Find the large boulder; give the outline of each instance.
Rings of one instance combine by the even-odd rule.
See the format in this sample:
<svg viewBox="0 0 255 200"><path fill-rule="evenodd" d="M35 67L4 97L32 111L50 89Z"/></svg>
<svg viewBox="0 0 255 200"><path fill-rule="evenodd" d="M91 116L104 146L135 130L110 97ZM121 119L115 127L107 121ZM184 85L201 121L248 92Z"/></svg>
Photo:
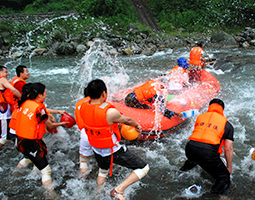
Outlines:
<svg viewBox="0 0 255 200"><path fill-rule="evenodd" d="M211 42L213 43L217 43L223 45L237 45L237 43L233 36L223 31L216 31L218 32L214 32L211 37Z"/></svg>
<svg viewBox="0 0 255 200"><path fill-rule="evenodd" d="M75 47L72 45L74 44L63 42L56 48L56 53L59 55L71 55L75 53L76 51Z"/></svg>

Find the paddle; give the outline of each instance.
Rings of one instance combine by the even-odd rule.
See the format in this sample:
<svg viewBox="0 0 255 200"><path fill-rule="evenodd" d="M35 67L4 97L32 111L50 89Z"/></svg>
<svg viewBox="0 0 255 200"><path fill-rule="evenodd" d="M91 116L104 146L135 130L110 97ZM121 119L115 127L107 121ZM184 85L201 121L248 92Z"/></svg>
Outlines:
<svg viewBox="0 0 255 200"><path fill-rule="evenodd" d="M204 63L206 64L204 65L211 65L215 62L217 61L215 59L214 61Z"/></svg>
<svg viewBox="0 0 255 200"><path fill-rule="evenodd" d="M185 116L182 118L190 118L195 116L198 112L198 110L196 109L192 109L194 110L188 110L181 113Z"/></svg>

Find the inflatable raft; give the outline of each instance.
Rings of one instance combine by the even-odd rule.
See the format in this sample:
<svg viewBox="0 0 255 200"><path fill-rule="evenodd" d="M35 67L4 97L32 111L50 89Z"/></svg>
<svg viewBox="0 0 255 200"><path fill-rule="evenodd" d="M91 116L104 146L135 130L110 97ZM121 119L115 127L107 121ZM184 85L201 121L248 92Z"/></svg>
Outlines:
<svg viewBox="0 0 255 200"><path fill-rule="evenodd" d="M113 95L113 97L118 101L108 101L111 103L124 115L132 118L139 123L142 127L142 134L139 135L137 139L140 140L146 140L160 138L165 136L176 130L178 128L183 125L186 120L175 115L175 116L169 119L161 114L159 118L154 109L141 109L129 107L125 105L124 100L127 94L128 94L134 90L134 88L130 88ZM211 74L207 71L203 70L201 74L201 83L199 84L197 83L187 89L178 95L172 95L171 101L168 97L167 100L166 106L169 110L181 112L193 109L200 109L220 92L220 85L217 79Z"/></svg>

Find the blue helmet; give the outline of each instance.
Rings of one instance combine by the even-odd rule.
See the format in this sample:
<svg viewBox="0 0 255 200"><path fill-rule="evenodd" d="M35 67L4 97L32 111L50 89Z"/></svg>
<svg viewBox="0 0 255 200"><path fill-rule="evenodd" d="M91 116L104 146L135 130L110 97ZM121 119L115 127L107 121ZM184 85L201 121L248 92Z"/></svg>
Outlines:
<svg viewBox="0 0 255 200"><path fill-rule="evenodd" d="M184 69L189 67L188 66L186 59L182 58L180 58L177 60L177 64Z"/></svg>

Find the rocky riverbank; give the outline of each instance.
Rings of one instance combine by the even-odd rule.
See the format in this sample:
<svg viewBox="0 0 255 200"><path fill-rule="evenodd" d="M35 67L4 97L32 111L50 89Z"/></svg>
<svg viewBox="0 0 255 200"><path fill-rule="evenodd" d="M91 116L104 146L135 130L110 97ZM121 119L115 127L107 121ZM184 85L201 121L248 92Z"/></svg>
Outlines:
<svg viewBox="0 0 255 200"><path fill-rule="evenodd" d="M17 39L10 44L11 39L8 39L9 35L4 32L0 34L0 59L15 59L21 57L42 56L65 55L73 55L84 54L95 40L102 40L107 44L109 52L114 55L126 55L143 54L148 56L153 54L158 51L165 51L170 48L173 49L179 47L188 47L190 48L194 46L196 41L201 40L205 41L205 47L222 48L235 48L239 47L244 48L255 48L255 29L248 27L243 31L236 35L231 35L221 31L216 31L210 34L192 33L187 37L181 36L182 30L179 30L180 34L174 36L163 33L154 33L147 30L139 30L135 25L130 25L126 31L125 36L120 36L107 30L107 24L100 28L101 32L94 33L87 31L82 31L81 33L67 36L63 30L59 31L57 29L57 34L53 34L47 33L41 25L29 32L26 31L17 33L18 37L14 35ZM44 46L42 49L41 45L34 45L32 41L36 38L42 37L43 34L44 40ZM65 19L68 17L76 19L78 16L74 13L69 14L65 16L61 16L61 19ZM48 26L52 20L47 19ZM57 28L61 29L63 28L59 27Z"/></svg>

